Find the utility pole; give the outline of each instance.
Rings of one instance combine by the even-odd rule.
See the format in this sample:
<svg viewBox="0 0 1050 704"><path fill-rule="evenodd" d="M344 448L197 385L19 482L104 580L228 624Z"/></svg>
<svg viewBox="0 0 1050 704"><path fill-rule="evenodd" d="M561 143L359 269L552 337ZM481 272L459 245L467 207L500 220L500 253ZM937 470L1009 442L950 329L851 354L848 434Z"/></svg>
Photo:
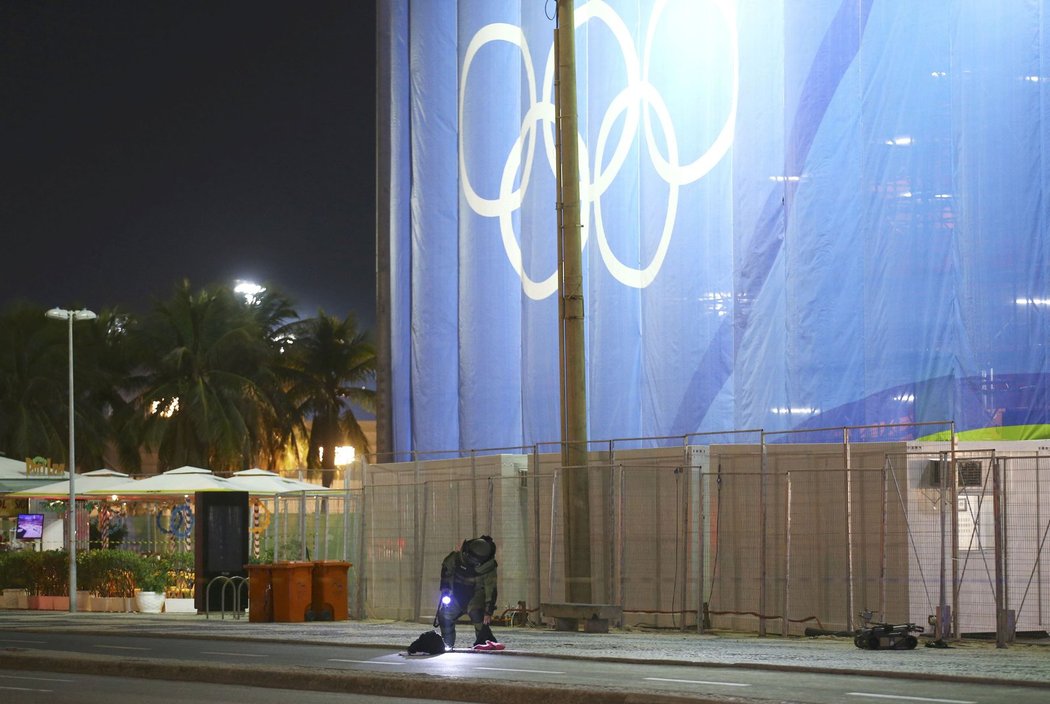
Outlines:
<svg viewBox="0 0 1050 704"><path fill-rule="evenodd" d="M581 246L581 203L580 199L575 44L574 0L558 0L555 48L557 70L556 102L558 167L557 172L559 272L559 340L562 419L563 516L566 599L573 603L592 603L589 485L587 458L587 414L583 276Z"/></svg>

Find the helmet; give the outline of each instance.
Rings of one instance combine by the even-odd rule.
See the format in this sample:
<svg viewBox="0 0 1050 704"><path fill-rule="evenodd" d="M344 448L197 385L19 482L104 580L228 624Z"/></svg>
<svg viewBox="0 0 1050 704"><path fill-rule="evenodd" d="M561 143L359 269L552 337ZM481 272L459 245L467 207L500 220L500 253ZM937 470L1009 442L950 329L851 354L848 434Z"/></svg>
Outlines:
<svg viewBox="0 0 1050 704"><path fill-rule="evenodd" d="M461 552L465 561L469 564L476 566L480 565L492 559L495 554L495 545L490 536L483 536L479 538L465 540L461 548Z"/></svg>

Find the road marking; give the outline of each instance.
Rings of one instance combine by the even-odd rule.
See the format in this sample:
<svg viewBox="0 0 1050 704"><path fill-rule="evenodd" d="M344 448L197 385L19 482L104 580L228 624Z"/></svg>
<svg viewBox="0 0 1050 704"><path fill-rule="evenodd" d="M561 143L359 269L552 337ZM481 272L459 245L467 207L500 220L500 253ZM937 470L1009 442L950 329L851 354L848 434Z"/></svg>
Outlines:
<svg viewBox="0 0 1050 704"><path fill-rule="evenodd" d="M126 650L133 651L148 651L152 649L148 647L117 646L119 645L94 645L93 647L104 649Z"/></svg>
<svg viewBox="0 0 1050 704"><path fill-rule="evenodd" d="M0 642L16 643L39 644L44 644L48 641L32 640L6 639L0 639Z"/></svg>
<svg viewBox="0 0 1050 704"><path fill-rule="evenodd" d="M225 656L244 657L265 658L269 656L265 654L254 654L234 652L201 651L201 654Z"/></svg>
<svg viewBox="0 0 1050 704"><path fill-rule="evenodd" d="M54 690L13 687L0 686L0 690L18 691L29 692L52 693Z"/></svg>
<svg viewBox="0 0 1050 704"><path fill-rule="evenodd" d="M847 695L885 699L930 702L941 704L977 704L975 701L919 697L914 696L894 695L872 693L854 692L848 692Z"/></svg>
<svg viewBox="0 0 1050 704"><path fill-rule="evenodd" d="M726 682L718 681L710 681L679 679L651 677L648 677L644 680L654 681L708 685L739 687L747 687L752 685L748 683Z"/></svg>
<svg viewBox="0 0 1050 704"><path fill-rule="evenodd" d="M557 671L550 671L527 669L505 668L500 668L479 666L475 668L480 670L509 672L530 673L541 674L562 675L566 673Z"/></svg>
<svg viewBox="0 0 1050 704"><path fill-rule="evenodd" d="M375 660L364 660L342 659L329 659L330 662L356 663L365 664L388 665L403 665L406 663L400 662L387 662Z"/></svg>
<svg viewBox="0 0 1050 704"><path fill-rule="evenodd" d="M77 680L39 677L26 676L4 675L0 675L0 679L9 679L28 680L39 681L58 682L67 683L74 682Z"/></svg>

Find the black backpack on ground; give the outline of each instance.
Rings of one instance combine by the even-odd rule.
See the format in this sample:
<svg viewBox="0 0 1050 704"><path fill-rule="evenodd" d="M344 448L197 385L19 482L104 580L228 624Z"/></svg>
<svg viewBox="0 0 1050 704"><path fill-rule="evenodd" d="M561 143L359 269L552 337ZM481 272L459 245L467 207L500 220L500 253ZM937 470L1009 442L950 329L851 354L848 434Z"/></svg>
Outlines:
<svg viewBox="0 0 1050 704"><path fill-rule="evenodd" d="M423 633L408 647L408 654L415 654L425 653L433 655L442 654L445 652L445 644L440 634L435 631L431 630Z"/></svg>

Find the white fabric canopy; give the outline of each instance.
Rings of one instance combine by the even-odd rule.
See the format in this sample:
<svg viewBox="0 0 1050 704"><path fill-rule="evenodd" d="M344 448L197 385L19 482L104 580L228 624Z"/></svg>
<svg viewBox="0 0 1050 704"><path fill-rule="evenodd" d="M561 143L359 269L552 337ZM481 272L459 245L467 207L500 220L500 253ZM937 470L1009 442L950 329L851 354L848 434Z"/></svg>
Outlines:
<svg viewBox="0 0 1050 704"><path fill-rule="evenodd" d="M131 480L104 488L85 491L86 495L104 495L115 494L122 497L137 496L186 495L199 492L224 491L248 491L248 488L233 480L219 477L206 469L190 466L185 466L139 480Z"/></svg>
<svg viewBox="0 0 1050 704"><path fill-rule="evenodd" d="M78 497L83 497L89 490L98 489L106 489L111 486L128 482L130 475L106 468L76 475L75 486ZM63 480L11 493L9 498L69 498L69 480Z"/></svg>
<svg viewBox="0 0 1050 704"><path fill-rule="evenodd" d="M252 495L273 495L305 492L312 495L329 493L329 490L322 486L308 482L285 478L276 473L257 468L234 472L233 476L236 481L247 488Z"/></svg>

